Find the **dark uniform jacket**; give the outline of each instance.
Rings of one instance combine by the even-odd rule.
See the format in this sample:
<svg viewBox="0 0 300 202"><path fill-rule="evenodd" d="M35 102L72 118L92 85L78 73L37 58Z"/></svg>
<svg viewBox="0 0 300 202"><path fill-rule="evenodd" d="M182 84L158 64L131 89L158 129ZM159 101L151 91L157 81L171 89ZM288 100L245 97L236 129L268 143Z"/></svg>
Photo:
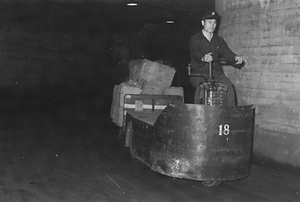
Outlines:
<svg viewBox="0 0 300 202"><path fill-rule="evenodd" d="M195 73L204 74L208 74L209 72L209 65L207 62L203 62L202 59L203 58L205 54L212 53L213 60L215 60L216 61L212 63L213 70L213 74L217 76L223 74L223 71L220 62L221 58L229 63L235 63L235 58L236 54L231 51L222 37L218 36L214 34L211 40L212 41L208 41L201 31L190 37L189 46L191 58L191 62L192 72Z"/></svg>

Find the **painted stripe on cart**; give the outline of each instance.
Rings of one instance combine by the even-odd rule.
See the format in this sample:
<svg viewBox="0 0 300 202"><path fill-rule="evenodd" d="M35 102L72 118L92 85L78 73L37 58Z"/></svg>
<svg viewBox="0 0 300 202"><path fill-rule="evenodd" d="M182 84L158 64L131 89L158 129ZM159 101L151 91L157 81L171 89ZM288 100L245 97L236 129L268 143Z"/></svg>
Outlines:
<svg viewBox="0 0 300 202"><path fill-rule="evenodd" d="M136 105L134 104L124 104L124 108L133 109L137 108L136 107ZM168 105L154 105L154 109L165 109L167 106ZM143 105L143 107L141 108L146 109L152 109L152 105Z"/></svg>

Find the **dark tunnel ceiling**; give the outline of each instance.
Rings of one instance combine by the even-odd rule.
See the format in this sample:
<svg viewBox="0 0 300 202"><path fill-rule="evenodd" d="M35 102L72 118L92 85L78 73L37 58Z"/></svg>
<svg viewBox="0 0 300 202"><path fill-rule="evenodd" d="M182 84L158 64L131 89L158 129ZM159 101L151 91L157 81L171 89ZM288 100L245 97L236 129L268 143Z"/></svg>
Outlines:
<svg viewBox="0 0 300 202"><path fill-rule="evenodd" d="M215 5L215 0L132 0L138 3L138 7L127 7L126 4L129 0L66 0L66 1L60 0L63 2L67 1L76 3L87 3L91 5L93 9L93 13L98 13L99 17L105 20L115 23L162 23L168 20L175 20L175 22L188 22L198 20L201 15L206 11L214 9Z"/></svg>

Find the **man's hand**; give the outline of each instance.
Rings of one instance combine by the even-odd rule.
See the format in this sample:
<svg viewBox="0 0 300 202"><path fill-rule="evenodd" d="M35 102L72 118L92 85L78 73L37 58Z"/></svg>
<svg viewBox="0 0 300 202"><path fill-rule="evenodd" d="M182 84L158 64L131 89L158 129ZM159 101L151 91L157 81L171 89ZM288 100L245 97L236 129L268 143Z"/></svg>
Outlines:
<svg viewBox="0 0 300 202"><path fill-rule="evenodd" d="M236 65L237 64L242 64L244 62L243 58L239 56L235 56Z"/></svg>
<svg viewBox="0 0 300 202"><path fill-rule="evenodd" d="M202 59L202 61L207 62L211 62L213 60L212 53L209 53L205 55L204 56Z"/></svg>

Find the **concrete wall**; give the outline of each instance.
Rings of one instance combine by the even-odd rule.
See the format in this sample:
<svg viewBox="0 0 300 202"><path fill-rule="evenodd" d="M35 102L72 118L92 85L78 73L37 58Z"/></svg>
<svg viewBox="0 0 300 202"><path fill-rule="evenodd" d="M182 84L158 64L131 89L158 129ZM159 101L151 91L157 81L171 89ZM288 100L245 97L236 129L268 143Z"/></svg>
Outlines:
<svg viewBox="0 0 300 202"><path fill-rule="evenodd" d="M295 0L222 0L216 2L216 9L222 17L220 24L220 28L219 35L223 37L234 51L248 59L245 67L241 70L237 70L231 67L224 67L225 72L233 82L236 88L238 97L238 101L240 105L254 104L256 110L255 119L254 154L254 158L258 163L265 164L272 163L296 167L300 167L300 117L299 113L300 109L300 67L299 60L300 40L299 36L300 30L300 1Z"/></svg>

